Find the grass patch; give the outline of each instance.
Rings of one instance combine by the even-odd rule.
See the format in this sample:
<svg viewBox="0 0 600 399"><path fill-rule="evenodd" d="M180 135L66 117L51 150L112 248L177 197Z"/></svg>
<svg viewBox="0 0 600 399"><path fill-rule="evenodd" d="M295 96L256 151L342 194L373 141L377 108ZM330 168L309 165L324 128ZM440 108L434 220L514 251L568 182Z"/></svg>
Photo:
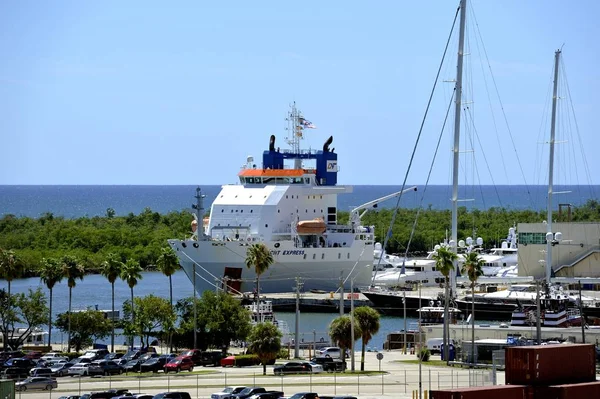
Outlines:
<svg viewBox="0 0 600 399"><path fill-rule="evenodd" d="M430 358L430 360L426 362L422 362L422 365L434 366L439 367L448 367L446 361L440 360L431 360ZM393 362L400 363L411 364L418 365L420 360L416 359L407 359L403 360L397 360Z"/></svg>

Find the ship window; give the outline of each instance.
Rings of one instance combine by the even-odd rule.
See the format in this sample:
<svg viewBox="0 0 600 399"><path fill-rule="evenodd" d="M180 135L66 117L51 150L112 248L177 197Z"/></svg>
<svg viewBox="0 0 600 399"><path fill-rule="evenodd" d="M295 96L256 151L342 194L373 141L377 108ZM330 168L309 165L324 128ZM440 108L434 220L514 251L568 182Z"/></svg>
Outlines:
<svg viewBox="0 0 600 399"><path fill-rule="evenodd" d="M305 212L306 213L309 211L306 209Z"/></svg>
<svg viewBox="0 0 600 399"><path fill-rule="evenodd" d="M241 212L239 213L243 213L243 209L239 211Z"/></svg>
<svg viewBox="0 0 600 399"><path fill-rule="evenodd" d="M350 253L347 253L347 259L350 259Z"/></svg>
<svg viewBox="0 0 600 399"><path fill-rule="evenodd" d="M250 213L253 213L253 210L251 208Z"/></svg>
<svg viewBox="0 0 600 399"><path fill-rule="evenodd" d="M268 224L265 224L265 227L268 228Z"/></svg>
<svg viewBox="0 0 600 399"><path fill-rule="evenodd" d="M328 208L328 212L329 214L336 213L336 207L328 207L327 210Z"/></svg>
<svg viewBox="0 0 600 399"><path fill-rule="evenodd" d="M338 259L341 259L341 253L338 253Z"/></svg>
<svg viewBox="0 0 600 399"><path fill-rule="evenodd" d="M252 198L252 195L250 195L249 198Z"/></svg>
<svg viewBox="0 0 600 399"><path fill-rule="evenodd" d="M321 208L321 213L323 213L323 210Z"/></svg>
<svg viewBox="0 0 600 399"><path fill-rule="evenodd" d="M238 213L240 211L236 209L236 213Z"/></svg>
<svg viewBox="0 0 600 399"><path fill-rule="evenodd" d="M313 209L313 213L316 213L316 209Z"/></svg>
<svg viewBox="0 0 600 399"><path fill-rule="evenodd" d="M322 199L322 195L320 195L320 199Z"/></svg>
<svg viewBox="0 0 600 399"><path fill-rule="evenodd" d="M313 254L313 260L316 259L316 254Z"/></svg>
<svg viewBox="0 0 600 399"><path fill-rule="evenodd" d="M323 260L325 258L325 254L323 252L321 257L322 257Z"/></svg>
<svg viewBox="0 0 600 399"><path fill-rule="evenodd" d="M286 195L286 199L288 199L288 195Z"/></svg>
<svg viewBox="0 0 600 399"><path fill-rule="evenodd" d="M278 208L277 212L280 213L280 210Z"/></svg>
<svg viewBox="0 0 600 399"><path fill-rule="evenodd" d="M303 256L303 259L306 259L307 255L305 253Z"/></svg>
<svg viewBox="0 0 600 399"><path fill-rule="evenodd" d="M233 213L233 209L232 208L231 213Z"/></svg>
<svg viewBox="0 0 600 399"><path fill-rule="evenodd" d="M239 196L237 195L236 194L234 198L237 198Z"/></svg>
<svg viewBox="0 0 600 399"><path fill-rule="evenodd" d="M224 210L224 209L222 209L221 211L223 214Z"/></svg>

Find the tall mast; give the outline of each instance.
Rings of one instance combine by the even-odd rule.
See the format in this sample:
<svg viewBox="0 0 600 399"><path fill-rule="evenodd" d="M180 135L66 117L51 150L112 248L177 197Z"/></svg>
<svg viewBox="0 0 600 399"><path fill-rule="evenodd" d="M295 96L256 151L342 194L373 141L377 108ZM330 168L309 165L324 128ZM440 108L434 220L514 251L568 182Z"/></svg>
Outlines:
<svg viewBox="0 0 600 399"><path fill-rule="evenodd" d="M550 147L549 156L548 192L547 215L547 230L546 239L547 243L546 252L546 280L547 284L550 284L552 260L552 243L553 239L552 226L552 209L553 205L552 201L553 189L554 150L555 142L556 109L557 103L558 77L558 73L561 50L560 49L555 52L554 82L553 91L551 125Z"/></svg>
<svg viewBox="0 0 600 399"><path fill-rule="evenodd" d="M459 161L460 130L462 99L462 82L463 66L464 44L466 17L466 0L461 0L460 7L460 23L456 81L455 88L455 113L454 134L453 157L453 178L452 201L452 215L451 240L455 245L450 249L456 253L457 248L458 222L458 183ZM450 275L451 296L456 296L456 271ZM459 266L456 260L454 263L455 269Z"/></svg>
<svg viewBox="0 0 600 399"><path fill-rule="evenodd" d="M301 122L302 116L298 110L297 110L295 102L294 102L291 107L288 119L288 133L289 135L286 139L287 143L291 146L292 150L295 154L300 154L300 141L303 137L303 127ZM299 157L294 160L294 168L298 169L302 168L302 161Z"/></svg>

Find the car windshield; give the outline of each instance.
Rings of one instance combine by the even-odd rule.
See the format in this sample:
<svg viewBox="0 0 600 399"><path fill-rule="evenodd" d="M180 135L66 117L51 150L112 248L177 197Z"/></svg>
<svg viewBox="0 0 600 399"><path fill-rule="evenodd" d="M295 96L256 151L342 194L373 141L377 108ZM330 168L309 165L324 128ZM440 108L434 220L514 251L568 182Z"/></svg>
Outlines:
<svg viewBox="0 0 600 399"><path fill-rule="evenodd" d="M131 360L127 362L127 365L135 365L139 362L136 360Z"/></svg>
<svg viewBox="0 0 600 399"><path fill-rule="evenodd" d="M248 395L252 390L252 388L247 388L243 389L240 393L240 395Z"/></svg>
<svg viewBox="0 0 600 399"><path fill-rule="evenodd" d="M231 387L227 387L223 389L222 392L223 393L229 393L233 392L233 388Z"/></svg>
<svg viewBox="0 0 600 399"><path fill-rule="evenodd" d="M297 393L295 394L288 399L299 399L303 398L306 394L307 393Z"/></svg>
<svg viewBox="0 0 600 399"><path fill-rule="evenodd" d="M31 377L26 378L24 381L23 379L23 383L25 383L32 382L33 380L33 378Z"/></svg>

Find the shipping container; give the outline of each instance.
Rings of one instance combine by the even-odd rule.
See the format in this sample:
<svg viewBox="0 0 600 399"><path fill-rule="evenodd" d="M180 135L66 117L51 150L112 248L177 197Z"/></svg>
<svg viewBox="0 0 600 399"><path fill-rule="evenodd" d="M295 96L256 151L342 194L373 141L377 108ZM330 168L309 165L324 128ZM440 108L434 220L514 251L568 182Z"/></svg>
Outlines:
<svg viewBox="0 0 600 399"><path fill-rule="evenodd" d="M469 387L451 389L449 390L432 390L430 393L430 399L528 399L528 392L526 386L510 385L497 385L495 386Z"/></svg>
<svg viewBox="0 0 600 399"><path fill-rule="evenodd" d="M600 381L595 382L552 386L542 387L535 387L535 394L534 399L585 399L600 398Z"/></svg>
<svg viewBox="0 0 600 399"><path fill-rule="evenodd" d="M15 397L15 382L12 380L0 380L0 398L5 399L14 399Z"/></svg>
<svg viewBox="0 0 600 399"><path fill-rule="evenodd" d="M559 344L555 345L525 346L506 347L505 366L505 380L506 384L523 385L547 385L570 384L595 381L596 370L595 363L595 349L593 344Z"/></svg>

